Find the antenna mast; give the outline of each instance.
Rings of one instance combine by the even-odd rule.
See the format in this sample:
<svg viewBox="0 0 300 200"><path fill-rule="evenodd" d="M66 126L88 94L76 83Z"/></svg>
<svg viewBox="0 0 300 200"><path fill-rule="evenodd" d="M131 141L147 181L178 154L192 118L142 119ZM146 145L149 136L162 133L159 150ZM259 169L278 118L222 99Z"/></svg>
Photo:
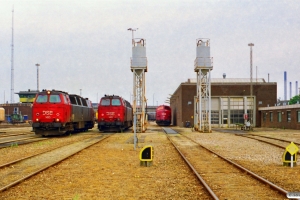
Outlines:
<svg viewBox="0 0 300 200"><path fill-rule="evenodd" d="M12 37L11 52L11 103L14 103L14 39L13 35L14 31L13 27L14 23L14 7L12 10Z"/></svg>

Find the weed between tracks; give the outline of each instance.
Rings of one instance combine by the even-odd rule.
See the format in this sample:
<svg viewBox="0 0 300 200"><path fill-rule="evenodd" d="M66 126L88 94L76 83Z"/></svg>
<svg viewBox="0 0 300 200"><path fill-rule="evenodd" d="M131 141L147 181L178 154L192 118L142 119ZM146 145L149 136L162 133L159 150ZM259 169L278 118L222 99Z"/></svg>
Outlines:
<svg viewBox="0 0 300 200"><path fill-rule="evenodd" d="M33 145L35 146L41 146L54 144L54 141L40 141L42 142L38 142Z"/></svg>
<svg viewBox="0 0 300 200"><path fill-rule="evenodd" d="M18 143L12 143L10 146L10 148L14 148L18 147Z"/></svg>

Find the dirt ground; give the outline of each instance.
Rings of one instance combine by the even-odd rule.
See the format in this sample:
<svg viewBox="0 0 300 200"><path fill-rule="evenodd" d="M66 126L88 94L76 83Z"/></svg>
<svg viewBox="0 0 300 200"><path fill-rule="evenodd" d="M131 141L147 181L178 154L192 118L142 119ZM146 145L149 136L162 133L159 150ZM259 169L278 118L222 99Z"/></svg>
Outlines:
<svg viewBox="0 0 300 200"><path fill-rule="evenodd" d="M145 139L144 143L140 143L134 151L134 145L130 143L133 133L125 133L113 135L112 137L85 150L49 169L0 194L0 199L202 199L204 191L202 187L180 157L174 150L163 133L159 132L143 133ZM146 145L152 145L154 149L154 160L151 167L140 166L139 155L141 148ZM25 147L20 146L16 148L7 149L5 153L7 157L25 148L28 155L34 148L34 143ZM57 142L40 145L48 148ZM96 130L92 130L95 134L99 134ZM78 138L82 136L73 136Z"/></svg>
<svg viewBox="0 0 300 200"><path fill-rule="evenodd" d="M167 139L165 134L159 131L159 127L153 125L144 133L138 134L139 138L144 138L143 143L139 143L135 150L132 142L132 132L115 134L108 139L93 146L50 168L6 191L0 193L0 199L75 199L79 200L90 199L206 199L206 193ZM200 143L260 174L269 180L289 191L300 191L300 184L299 163L295 168L283 167L281 160L283 150L252 140L239 137L232 134L216 132L210 133L202 133L194 132L190 129L182 129L183 134L196 140ZM101 134L94 129L86 133L48 140L48 141L0 149L0 165L15 158L31 154L88 137L89 134ZM255 130L256 134L272 135L292 139L300 143L300 132L284 130ZM154 157L152 167L140 166L139 155L141 148L146 145L152 145L154 149Z"/></svg>

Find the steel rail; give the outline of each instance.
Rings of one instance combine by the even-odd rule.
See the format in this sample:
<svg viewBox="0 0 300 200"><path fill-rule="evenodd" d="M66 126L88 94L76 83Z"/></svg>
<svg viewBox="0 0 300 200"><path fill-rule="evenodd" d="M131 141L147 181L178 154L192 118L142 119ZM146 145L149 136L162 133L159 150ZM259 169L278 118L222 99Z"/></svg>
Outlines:
<svg viewBox="0 0 300 200"><path fill-rule="evenodd" d="M29 140L32 139L38 139L36 138L41 139L48 139L46 138L31 137L28 137L26 138L14 139L0 142L0 145L10 143L16 142Z"/></svg>
<svg viewBox="0 0 300 200"><path fill-rule="evenodd" d="M51 151L55 150L62 147L63 146L58 146L58 147L45 151L29 156L18 159L1 165L0 164L0 168L2 168L13 164L24 160L27 159L32 158L39 155L50 152ZM69 145L68 143L67 145Z"/></svg>
<svg viewBox="0 0 300 200"><path fill-rule="evenodd" d="M290 140L286 140L277 138L271 138L273 137L259 135L253 134L249 134L245 136L247 136L250 135L248 136L253 136L265 138L270 139L276 140L284 142L286 142L290 143L291 141ZM300 143L294 142L294 144L299 145L300 145Z"/></svg>
<svg viewBox="0 0 300 200"><path fill-rule="evenodd" d="M32 133L22 133L20 134L15 133L11 134L2 134L4 135L0 134L0 138L3 138L13 136L29 135L35 135ZM4 133L6 133L5 131Z"/></svg>
<svg viewBox="0 0 300 200"><path fill-rule="evenodd" d="M8 189L29 178L37 174L42 171L43 171L52 166L53 166L70 157L85 149L89 148L89 147L102 141L110 137L112 135L104 137L100 140L95 143L93 143L89 145L84 148L77 151L76 151L70 155L66 156L61 159L46 166L28 175L24 176L24 177L13 182L1 188L0 187L0 192L1 192ZM75 143L77 143L76 141Z"/></svg>
<svg viewBox="0 0 300 200"><path fill-rule="evenodd" d="M269 144L276 147L283 149L285 149L287 148L280 145L276 144L275 144L271 142L259 139L260 138L255 138L250 136L244 135L236 135L239 136L244 137L255 140L268 144ZM290 142L288 141L281 141L284 142ZM300 152L297 152L297 154L300 154ZM269 138L272 139L274 138Z"/></svg>
<svg viewBox="0 0 300 200"><path fill-rule="evenodd" d="M197 177L200 182L202 183L205 188L209 193L215 200L219 200L219 198L217 196L212 190L209 186L199 174L193 166L187 159L179 149L173 142L168 135L167 133L166 135L167 137L172 144L176 149L187 164L193 172Z"/></svg>
<svg viewBox="0 0 300 200"><path fill-rule="evenodd" d="M289 192L284 189L267 180L251 171L236 163L226 158L215 152L200 144L196 141L195 140L188 137L184 135L183 136L189 139L205 149L210 152L218 156L224 160L230 163L239 169L244 171L248 173L260 181L266 184L283 194L285 195L289 194L287 193Z"/></svg>

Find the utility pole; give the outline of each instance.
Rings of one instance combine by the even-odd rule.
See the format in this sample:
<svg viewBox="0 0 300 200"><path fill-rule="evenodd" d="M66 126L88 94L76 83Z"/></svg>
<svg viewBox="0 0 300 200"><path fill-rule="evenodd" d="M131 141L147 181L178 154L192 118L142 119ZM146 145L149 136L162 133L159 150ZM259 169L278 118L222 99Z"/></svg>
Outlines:
<svg viewBox="0 0 300 200"><path fill-rule="evenodd" d="M250 105L251 103L250 114L250 123L253 124L253 104L254 106L253 101L254 101L253 98L253 91L252 76L252 48L254 45L253 43L249 43L248 46L250 46L250 103L251 101Z"/></svg>
<svg viewBox="0 0 300 200"><path fill-rule="evenodd" d="M37 91L39 91L39 68L40 64L37 63L36 65L37 67Z"/></svg>
<svg viewBox="0 0 300 200"><path fill-rule="evenodd" d="M12 10L12 37L11 52L11 99L11 103L14 103L14 28L13 30L14 22L14 7Z"/></svg>
<svg viewBox="0 0 300 200"><path fill-rule="evenodd" d="M156 93L153 93L153 107L154 105L154 94Z"/></svg>

